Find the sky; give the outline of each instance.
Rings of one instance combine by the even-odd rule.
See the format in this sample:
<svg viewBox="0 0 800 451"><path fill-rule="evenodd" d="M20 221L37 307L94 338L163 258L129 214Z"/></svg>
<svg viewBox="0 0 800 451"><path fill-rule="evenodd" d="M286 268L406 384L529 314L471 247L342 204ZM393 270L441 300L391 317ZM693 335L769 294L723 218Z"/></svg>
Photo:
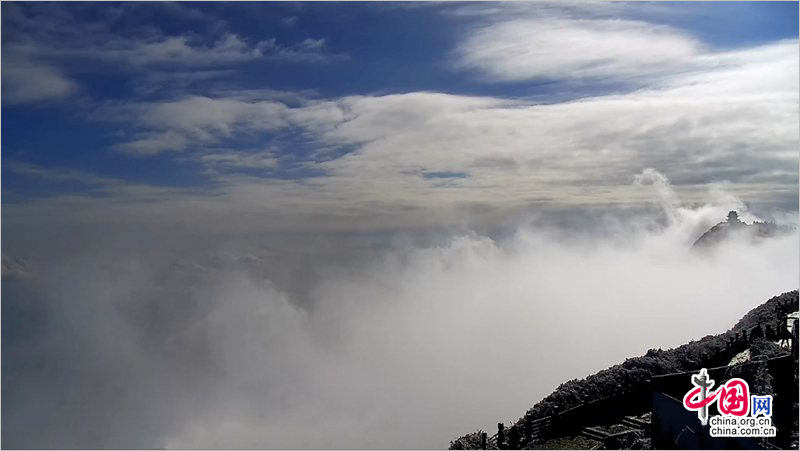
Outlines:
<svg viewBox="0 0 800 451"><path fill-rule="evenodd" d="M762 243L737 241L702 256L690 250L694 240L736 208L745 222L762 220L798 226L799 56L797 2L557 2L467 3L211 2L2 2L2 446L8 448L399 448L441 448L460 435L516 418L557 386L655 348L666 348L728 329L749 310L774 295L797 288L800 254L797 231Z"/></svg>
<svg viewBox="0 0 800 451"><path fill-rule="evenodd" d="M747 201L767 208L797 208L797 5L791 2L679 3L249 3L238 5L191 3L5 3L3 7L3 204L30 216L58 205L71 217L74 205L96 217L156 215L188 203L208 212L226 210L222 218L209 213L197 220L225 223L228 212L251 214L277 228L292 229L312 216L328 226L429 226L437 212L479 209L528 210L532 207L599 204L630 205L643 200L629 189L634 176L647 168L657 169L691 200L699 200L710 183L723 183Z"/></svg>

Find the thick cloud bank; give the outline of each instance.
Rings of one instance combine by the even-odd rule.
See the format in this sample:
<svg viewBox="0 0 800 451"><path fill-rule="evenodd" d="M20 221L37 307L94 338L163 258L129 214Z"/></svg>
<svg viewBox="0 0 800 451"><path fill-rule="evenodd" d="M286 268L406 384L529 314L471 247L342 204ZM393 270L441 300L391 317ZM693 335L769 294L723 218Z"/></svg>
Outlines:
<svg viewBox="0 0 800 451"><path fill-rule="evenodd" d="M445 447L452 437L520 415L564 380L584 376L653 347L670 347L728 328L749 309L773 295L798 287L798 233L756 244L732 243L706 254L690 251L691 242L733 208L744 209L734 198L722 196L713 205L683 206L658 172L643 172L637 182L658 187L664 209L661 215L616 221L603 217L605 234L577 233L530 224L502 237L463 232L424 246L395 243L361 252L313 253L283 273L281 257L254 244L247 252L228 250L221 239L197 240L186 258L136 245L129 236L88 240L72 250L25 262L26 277L3 273L3 447L180 447L203 448ZM754 218L742 210L746 222ZM323 258L333 264L316 265Z"/></svg>

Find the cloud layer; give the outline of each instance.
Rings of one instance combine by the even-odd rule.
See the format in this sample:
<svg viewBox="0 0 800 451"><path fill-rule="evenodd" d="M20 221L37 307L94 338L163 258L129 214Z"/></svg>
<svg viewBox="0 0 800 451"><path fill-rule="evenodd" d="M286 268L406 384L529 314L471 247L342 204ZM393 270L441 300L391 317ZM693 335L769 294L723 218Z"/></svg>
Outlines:
<svg viewBox="0 0 800 451"><path fill-rule="evenodd" d="M170 153L183 164L192 164L202 169L214 188L182 194L170 189L126 185L98 186L97 190L114 193L113 206L104 198L83 199L86 207L97 204L97 210L127 206L160 211L152 195L162 190L161 204L207 205L201 211L249 212L298 217L311 214L348 217L351 225L364 226L365 218L376 218L385 225L415 222L413 210L444 211L479 205L495 209L522 210L537 206L633 205L644 201L631 187L633 175L651 166L668 176L678 191L690 201L708 200L707 191L719 185L761 208L762 214L776 208L794 209L797 198L798 93L797 43L782 42L748 50L724 52L705 57L698 69L665 79L654 86L620 94L599 95L552 103L526 99L419 92L385 95L360 95L329 99L290 93L249 91L187 96L164 101L111 103L94 115L99 120L132 124L135 131L115 149L142 156ZM240 146L263 139L267 144ZM145 199L135 197L145 189Z"/></svg>
<svg viewBox="0 0 800 451"><path fill-rule="evenodd" d="M4 285L4 447L334 448L443 447L451 437L479 428L490 429L498 419L515 417L565 380L583 376L653 347L668 347L725 330L754 305L779 292L797 287L798 234L760 244L732 243L712 254L694 254L687 247L703 230L742 204L729 197L697 208L683 205L661 175L648 171L639 183L659 185L668 222L660 224L652 217L617 218L603 237L596 232L574 234L542 226L523 226L507 235L445 234L426 246L395 241L391 247L349 244L341 237L266 246L263 239L196 237L197 229L176 239L151 228L72 237L65 244L41 241L42 255L28 248L32 276ZM284 282L304 280L305 291ZM282 280L281 268L291 268L289 279ZM593 228L612 217L597 217ZM64 236L55 225L51 237Z"/></svg>
<svg viewBox="0 0 800 451"><path fill-rule="evenodd" d="M423 218L439 211L478 208L521 210L543 205L560 207L641 203L630 189L631 176L651 166L666 174L685 197L701 202L710 186L721 185L764 210L796 208L798 125L798 42L780 41L738 49L715 49L685 30L648 21L630 12L651 9L625 5L541 4L534 7L467 5L443 9L451 17L471 18L456 41L448 66L482 74L486 82L550 79L554 86L528 96L428 91L327 95L310 90L295 91L218 84L247 62L275 57L290 62L318 63L339 57L327 51L325 38L306 38L282 44L275 39L250 39L188 7L167 7L167 12L204 25L205 36L133 27L123 37L116 27L141 11L132 5L106 11L109 21L86 21L71 8L4 6L5 58L12 63L4 74L10 102L21 103L63 99L81 92L64 59L92 58L117 70L149 74L139 78L138 97L100 101L83 99L83 116L95 125L112 128L115 141L106 149L123 159L149 157L155 167L167 165L196 176L197 185L184 190L130 183L96 186L93 193L80 192L52 202L79 201L87 213L107 209L108 195L113 194L113 204L159 210L173 203L197 205L202 212L218 208L243 214L262 209L266 215L306 215L350 216L350 225L362 224L366 217L415 210ZM384 224L415 222L408 216L379 219ZM77 23L85 25L86 33L75 33Z"/></svg>

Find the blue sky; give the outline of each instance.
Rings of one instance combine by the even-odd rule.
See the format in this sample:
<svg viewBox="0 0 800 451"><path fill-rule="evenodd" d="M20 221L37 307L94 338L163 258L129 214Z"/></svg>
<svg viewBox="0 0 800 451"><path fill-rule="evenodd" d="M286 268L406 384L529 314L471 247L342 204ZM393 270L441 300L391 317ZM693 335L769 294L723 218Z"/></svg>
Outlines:
<svg viewBox="0 0 800 451"><path fill-rule="evenodd" d="M319 202L343 209L337 198L361 205L432 207L503 201L504 207L525 208L533 203L579 204L637 202L628 190L635 175L652 166L694 197L711 184L725 184L749 202L796 206L797 160L797 86L785 68L797 70L798 3L794 2L671 3L123 3L3 3L3 203L53 202L77 196L121 204L229 197L232 203L248 204L248 191L316 210ZM769 122L735 134L725 124L764 116L769 111ZM718 99L742 117L721 119ZM766 143L757 132L764 124L777 130ZM781 78L757 87L760 71ZM702 91L704 84L726 88L718 92ZM692 89L710 93L702 103ZM616 116L611 129L602 121ZM526 193L514 189L523 180ZM242 208L260 209L260 202Z"/></svg>

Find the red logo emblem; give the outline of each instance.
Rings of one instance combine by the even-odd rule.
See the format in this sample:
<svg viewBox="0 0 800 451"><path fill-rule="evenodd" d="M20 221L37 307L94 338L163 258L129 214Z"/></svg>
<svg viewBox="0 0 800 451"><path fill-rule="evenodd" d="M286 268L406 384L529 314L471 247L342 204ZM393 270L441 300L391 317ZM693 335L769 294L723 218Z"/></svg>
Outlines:
<svg viewBox="0 0 800 451"><path fill-rule="evenodd" d="M722 415L745 416L749 414L750 407L749 386L745 380L738 378L733 378L713 391L709 390L713 385L714 381L708 378L706 370L704 369L692 378L692 383L696 386L684 396L683 403L688 410L697 411L702 424L706 424L708 417L708 406L716 402L718 410Z"/></svg>

